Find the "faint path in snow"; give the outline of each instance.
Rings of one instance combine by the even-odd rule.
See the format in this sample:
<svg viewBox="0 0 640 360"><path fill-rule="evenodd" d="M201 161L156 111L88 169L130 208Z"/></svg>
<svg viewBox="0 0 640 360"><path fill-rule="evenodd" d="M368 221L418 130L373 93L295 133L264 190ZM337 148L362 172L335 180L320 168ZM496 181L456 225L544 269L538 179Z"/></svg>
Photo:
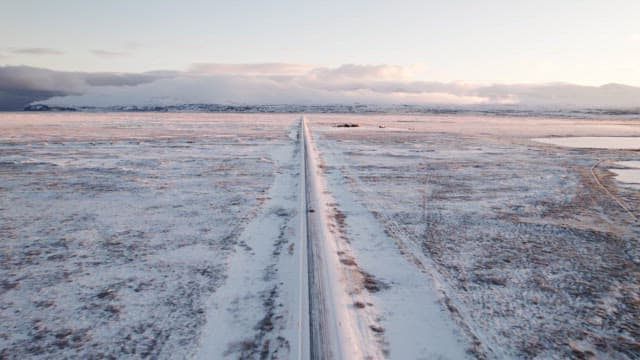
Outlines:
<svg viewBox="0 0 640 360"><path fill-rule="evenodd" d="M277 174L262 209L240 235L238 243L244 245L236 247L235 253L229 256L226 282L212 296L196 359L241 358L295 358L300 353L299 342L300 313L296 309L300 308L299 286L300 282L299 259L294 253L300 249L300 244L290 240L298 238L295 223L297 212L297 195L290 190L298 185L298 168L294 166L299 155L296 146L283 146L272 154ZM294 131L290 135L291 145L295 144L296 135Z"/></svg>

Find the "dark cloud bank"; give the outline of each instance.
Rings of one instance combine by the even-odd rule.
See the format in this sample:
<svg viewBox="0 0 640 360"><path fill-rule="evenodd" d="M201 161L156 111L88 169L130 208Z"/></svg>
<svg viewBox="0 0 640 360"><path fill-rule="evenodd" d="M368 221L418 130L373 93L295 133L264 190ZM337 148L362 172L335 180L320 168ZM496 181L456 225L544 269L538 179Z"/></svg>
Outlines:
<svg viewBox="0 0 640 360"><path fill-rule="evenodd" d="M640 88L617 84L598 86L582 86L563 83L541 84L508 84L480 85L458 82L451 83L412 81L412 69L408 67L384 65L345 65L335 68L321 68L300 64L265 63L261 64L215 64L197 63L186 71L160 71L140 73L99 73L65 72L22 66L0 67L0 110L20 110L31 103L40 103L52 106L83 107L143 106L167 106L183 104L290 104L295 105L350 104L397 105L484 106L592 108L640 108Z"/></svg>
<svg viewBox="0 0 640 360"><path fill-rule="evenodd" d="M63 99L67 96L79 96L90 93L94 88L107 87L119 88L124 87L131 87L152 82L172 75L168 73L155 72L135 74L103 73L64 72L24 66L7 66L0 68L0 111L22 110L26 106L34 102L55 98Z"/></svg>

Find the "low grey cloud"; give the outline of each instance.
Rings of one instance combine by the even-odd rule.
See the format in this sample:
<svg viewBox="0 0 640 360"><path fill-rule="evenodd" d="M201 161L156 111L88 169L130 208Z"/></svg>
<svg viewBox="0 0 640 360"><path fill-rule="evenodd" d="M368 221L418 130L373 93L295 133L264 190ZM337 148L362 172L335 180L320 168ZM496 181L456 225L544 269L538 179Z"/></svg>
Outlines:
<svg viewBox="0 0 640 360"><path fill-rule="evenodd" d="M66 72L62 72L39 68L23 66L7 66L5 67L0 67L0 90L9 91L18 91L22 90L39 91L54 91L64 93L79 93L85 87L85 83L81 73Z"/></svg>
<svg viewBox="0 0 640 360"><path fill-rule="evenodd" d="M89 94L94 89L105 87L130 87L152 82L161 79L175 76L176 72L155 72L131 74L125 73L99 73L67 72L24 66L0 66L0 91L2 95L0 99L0 109L18 110L32 102L46 99L55 96L64 96Z"/></svg>
<svg viewBox="0 0 640 360"><path fill-rule="evenodd" d="M98 49L94 49L89 51L95 56L104 57L114 57L127 56L131 54L129 52L119 51L113 51Z"/></svg>
<svg viewBox="0 0 640 360"><path fill-rule="evenodd" d="M336 68L314 67L307 65L273 63L255 64L195 64L186 71L159 71L140 73L96 73L62 72L30 67L0 67L0 90L7 94L37 92L33 101L42 101L43 95L52 94L44 103L51 105L74 106L163 105L188 103L249 104L351 104L355 103L382 104L412 104L487 105L508 104L524 106L589 107L636 107L640 105L640 88L616 84L597 86L585 86L561 83L543 84L498 84L488 85L458 82L411 81L416 68L387 65L344 65Z"/></svg>
<svg viewBox="0 0 640 360"><path fill-rule="evenodd" d="M510 97L518 103L533 105L568 105L580 107L640 107L640 88L619 84L607 84L600 86L586 86L563 83L552 83L550 84L528 84L506 85L492 85L476 89L479 95L490 99L494 99Z"/></svg>
<svg viewBox="0 0 640 360"><path fill-rule="evenodd" d="M0 90L10 91L11 90L30 90L55 91L65 93L82 93L93 87L112 86L134 86L155 81L159 79L175 76L175 72L122 73L101 73L67 72L24 66L6 66L0 68Z"/></svg>
<svg viewBox="0 0 640 360"><path fill-rule="evenodd" d="M171 77L170 75L152 74L144 73L140 74L118 73L89 73L84 75L84 80L87 85L96 87L111 86L134 86L152 82L162 78Z"/></svg>
<svg viewBox="0 0 640 360"><path fill-rule="evenodd" d="M16 111L21 110L26 106L36 101L45 100L58 96L62 96L66 95L60 92L50 91L15 90L11 91L0 90L0 111Z"/></svg>
<svg viewBox="0 0 640 360"><path fill-rule="evenodd" d="M62 51L57 49L49 48L30 47L28 48L10 48L10 52L14 54L31 55L62 55L65 53Z"/></svg>

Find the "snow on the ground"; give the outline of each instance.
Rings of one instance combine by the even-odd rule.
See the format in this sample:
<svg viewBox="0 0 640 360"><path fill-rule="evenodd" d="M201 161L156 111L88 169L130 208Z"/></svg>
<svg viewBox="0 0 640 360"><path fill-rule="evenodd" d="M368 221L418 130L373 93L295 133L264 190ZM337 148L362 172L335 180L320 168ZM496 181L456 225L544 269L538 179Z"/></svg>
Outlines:
<svg viewBox="0 0 640 360"><path fill-rule="evenodd" d="M640 316L638 279L640 275L639 226L610 196L599 188L589 169L601 159L634 159L634 151L560 148L532 142L531 137L584 135L621 136L634 131L638 124L544 119L523 119L518 130L518 119L453 117L315 115L310 118L317 145L322 151L326 170L335 191L352 192L354 203L368 209L389 236L367 235L370 225L359 223L361 214L348 212L352 207L345 192L336 197L347 223L347 238L351 239L355 258L375 277L390 277L387 262L375 255L383 247L405 256L404 266L424 274L423 286L434 278L442 296L440 306L474 345L473 353L480 356L561 358L570 356L632 358L640 356L638 345L640 330L637 320ZM597 167L594 172L605 186L631 206L636 213L640 210L640 198L638 192L616 187L606 169ZM389 337L391 357L405 350L395 348L393 335L407 323L395 324L391 315L381 323ZM380 298L412 285L411 276L378 293ZM420 315L429 313L430 296L425 299L407 298L402 305L424 302ZM340 123L358 123L360 128L334 127ZM398 309L379 299L379 308ZM345 179L349 190L338 190ZM349 224L349 215L356 218Z"/></svg>
<svg viewBox="0 0 640 360"><path fill-rule="evenodd" d="M77 113L14 114L0 114L0 358L296 358L301 352L300 275L300 163L298 121L293 115L265 115L125 113L105 114ZM550 358L581 357L640 358L640 289L640 227L619 204L624 203L634 214L640 213L640 193L632 187L623 187L613 172L638 161L637 150L556 147L530 140L549 137L640 136L639 121L452 116L381 116L309 115L323 186L317 198L326 203L327 227L335 244L332 270L344 281L333 290L346 292L336 304L347 308L333 313L358 318L350 323L377 342L363 353L399 358L530 357ZM335 128L336 123L359 123L358 128Z"/></svg>
<svg viewBox="0 0 640 360"><path fill-rule="evenodd" d="M298 186L300 169L298 165L300 154L298 146L288 146L272 152L271 157L278 170L263 207L248 224L238 238L241 245L237 252L229 256L226 282L208 300L209 307L206 324L201 339L196 358L203 360L225 358L239 358L244 359L263 358L286 359L298 356L300 332L308 333L308 329L299 329L300 314L298 310L301 306L299 294L300 275L306 277L306 273L299 273L299 243L295 240L303 236L297 232L298 192L292 190ZM290 134L292 140L298 139L298 132L296 127Z"/></svg>
<svg viewBox="0 0 640 360"><path fill-rule="evenodd" d="M351 260L360 270L369 275L374 275L377 283L367 294L355 294L354 301L367 305L377 317L378 327L384 332L383 348L390 357L396 359L417 359L424 358L457 359L466 358L471 345L440 305L437 280L425 274L407 261L399 252L401 246L393 240L369 210L361 204L360 198L350 190L346 174L339 170L345 166L333 148L325 142L320 143L327 147L320 147L328 191L335 202L331 203L342 223L341 231L348 248L352 250L349 254Z"/></svg>
<svg viewBox="0 0 640 360"><path fill-rule="evenodd" d="M611 149L640 149L640 137L624 137L620 136L616 137L596 136L590 137L564 137L542 138L537 138L533 140L543 143L565 147L582 148Z"/></svg>
<svg viewBox="0 0 640 360"><path fill-rule="evenodd" d="M292 116L259 115L255 116L189 114L121 114L3 114L0 118L0 308L0 358L184 358L196 353L207 318L211 295L244 270L233 266L234 259L249 250L246 234L255 216L267 216L279 230L287 231L285 224L292 210L273 205L269 200L271 186L290 171L279 162L296 147L290 135L296 124ZM268 312L263 290L278 290L280 277L268 275L268 264L262 262L255 271L266 271L263 283L253 284L256 296L250 309L240 309L238 313L257 322L243 330L243 338L258 339L263 330L256 325ZM282 243L281 257L288 256L288 243ZM275 308L283 301L269 295ZM258 238L253 246L268 246Z"/></svg>

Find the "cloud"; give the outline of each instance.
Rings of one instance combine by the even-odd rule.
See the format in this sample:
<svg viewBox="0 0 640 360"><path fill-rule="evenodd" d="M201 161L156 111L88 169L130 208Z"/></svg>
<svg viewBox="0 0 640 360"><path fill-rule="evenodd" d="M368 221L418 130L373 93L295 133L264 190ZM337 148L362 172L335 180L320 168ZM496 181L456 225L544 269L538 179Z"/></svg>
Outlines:
<svg viewBox="0 0 640 360"><path fill-rule="evenodd" d="M37 91L53 91L63 93L73 93L80 92L86 85L80 73L62 72L45 69L22 66L8 66L4 67L0 67L0 90L7 91L18 91L22 90Z"/></svg>
<svg viewBox="0 0 640 360"><path fill-rule="evenodd" d="M263 76L244 76L210 75L208 76L183 76L165 79L133 87L118 87L96 88L83 95L54 98L46 102L46 104L87 106L140 105L170 105L188 103L251 104L351 104L356 102L375 104L422 104L429 103L474 104L486 103L487 99L475 95L457 94L442 92L421 92L383 91L367 88L336 90L302 85L296 78L274 78Z"/></svg>
<svg viewBox="0 0 640 360"><path fill-rule="evenodd" d="M92 89L103 87L135 86L174 76L176 72L154 72L134 74L120 73L98 73L64 72L25 66L0 66L0 90L3 94L0 98L0 109L7 110L8 106L13 110L17 110L32 102L46 99L55 96L81 95L91 93ZM23 104L20 108L16 108L18 103Z"/></svg>
<svg viewBox="0 0 640 360"><path fill-rule="evenodd" d="M42 97L52 96L43 102L50 105L79 106L152 105L168 105L188 103L246 104L412 104L485 105L512 104L521 106L588 107L637 107L640 103L640 88L616 84L597 86L584 86L560 83L546 84L499 84L487 85L459 82L441 82L413 81L414 74L423 70L418 66L406 67L391 65L344 65L333 68L281 63L245 64L211 64L199 63L192 66L186 71L159 71L140 73L96 73L62 72L30 67L0 67L0 90L7 94L24 94L35 97L33 101L43 101Z"/></svg>
<svg viewBox="0 0 640 360"><path fill-rule="evenodd" d="M188 73L212 75L216 74L239 75L298 75L306 73L315 68L311 65L299 64L277 63L238 64L212 63L195 63L189 68Z"/></svg>
<svg viewBox="0 0 640 360"><path fill-rule="evenodd" d="M174 76L169 74L164 75L157 73L127 74L129 73L89 73L83 75L84 80L87 85L95 87L112 86L135 86L147 83L150 83L160 79Z"/></svg>
<svg viewBox="0 0 640 360"><path fill-rule="evenodd" d="M607 84L600 86L585 86L561 83L554 83L550 84L530 84L508 85L495 85L479 88L476 92L481 96L491 99L499 99L508 96L518 100L520 104L544 106L548 105L585 107L638 107L640 103L640 88L636 87L618 84Z"/></svg>
<svg viewBox="0 0 640 360"><path fill-rule="evenodd" d="M98 73L68 72L56 71L47 69L24 66L6 66L0 68L0 90L10 91L15 90L53 91L72 94L75 93L82 93L93 87L112 86L134 86L155 81L159 79L175 76L176 72L160 72L138 73L134 74L128 73Z"/></svg>
<svg viewBox="0 0 640 360"><path fill-rule="evenodd" d="M53 91L40 91L22 90L6 91L0 90L0 111L14 111L21 110L26 106L36 101L49 99L56 96L61 96L65 94Z"/></svg>
<svg viewBox="0 0 640 360"><path fill-rule="evenodd" d="M394 65L365 65L347 64L334 68L320 68L314 69L308 74L308 78L313 80L333 83L358 80L361 81L372 81L376 82L383 81L406 81L412 79L417 71L423 67L416 65L407 67Z"/></svg>
<svg viewBox="0 0 640 360"><path fill-rule="evenodd" d="M136 50L142 47L143 46L139 43L135 42L127 42L123 45L124 49L131 50Z"/></svg>
<svg viewBox="0 0 640 360"><path fill-rule="evenodd" d="M31 55L63 55L64 53L63 51L51 48L41 48L35 47L33 48L12 48L11 47L10 52L14 54Z"/></svg>
<svg viewBox="0 0 640 360"><path fill-rule="evenodd" d="M111 51L98 49L94 49L89 51L95 56L104 57L117 57L130 55L130 53L129 52L117 51Z"/></svg>

